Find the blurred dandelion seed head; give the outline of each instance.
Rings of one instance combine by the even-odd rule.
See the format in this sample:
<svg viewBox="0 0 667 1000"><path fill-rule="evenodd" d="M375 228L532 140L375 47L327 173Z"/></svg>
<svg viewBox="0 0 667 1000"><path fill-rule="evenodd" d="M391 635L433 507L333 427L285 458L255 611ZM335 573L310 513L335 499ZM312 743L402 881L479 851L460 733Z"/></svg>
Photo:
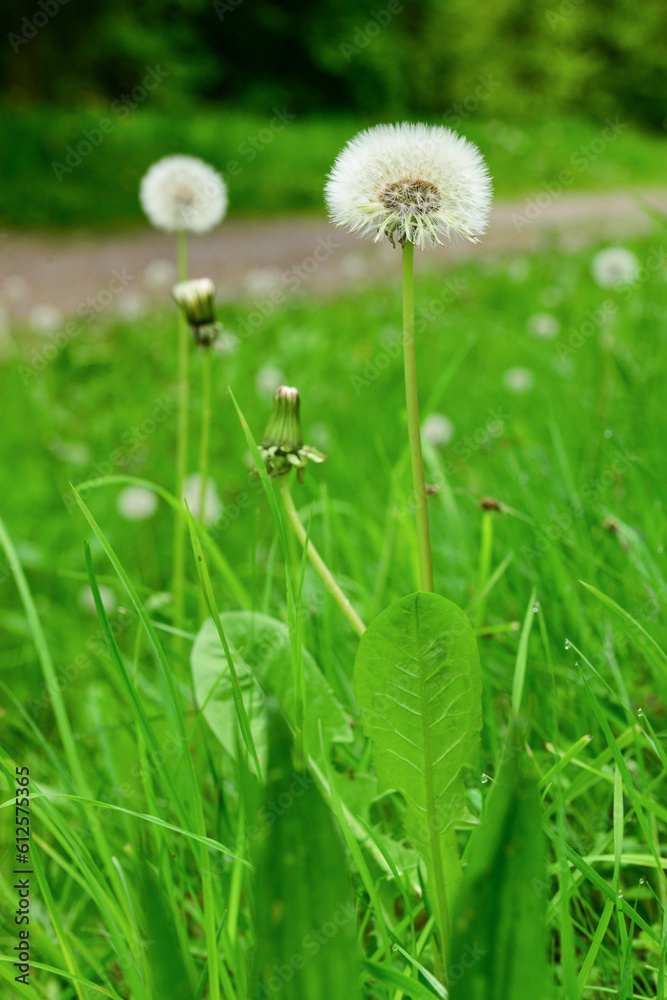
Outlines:
<svg viewBox="0 0 667 1000"><path fill-rule="evenodd" d="M560 323L557 317L550 313L536 313L529 317L527 324L528 331L535 337L545 339L552 339L556 337L560 331Z"/></svg>
<svg viewBox="0 0 667 1000"><path fill-rule="evenodd" d="M635 254L623 247L613 246L598 252L593 259L591 269L594 280L602 288L608 288L623 287L635 281L640 271L640 264Z"/></svg>
<svg viewBox="0 0 667 1000"><path fill-rule="evenodd" d="M425 441L437 447L444 447L450 443L454 435L454 426L451 420L445 415L438 413L432 413L427 416L422 425L422 436Z"/></svg>
<svg viewBox="0 0 667 1000"><path fill-rule="evenodd" d="M121 516L129 521L141 521L149 518L157 511L158 499L153 491L141 486L128 486L119 493L117 500L117 509Z"/></svg>
<svg viewBox="0 0 667 1000"><path fill-rule="evenodd" d="M193 517L197 520L201 520L201 476L198 472L186 477L183 484L183 490L184 496ZM204 519L207 525L215 525L220 519L223 512L223 505L214 482L209 478L207 482L204 504Z"/></svg>
<svg viewBox="0 0 667 1000"><path fill-rule="evenodd" d="M533 372L527 368L518 366L509 369L503 374L502 381L505 388L511 392L518 394L526 393L532 389L535 381Z"/></svg>
<svg viewBox="0 0 667 1000"><path fill-rule="evenodd" d="M152 165L142 179L140 186L140 200L144 211L152 224L157 228L168 232L187 231L200 234L209 231L221 222L226 213L228 200L226 184L221 176L210 166L198 158L184 155L164 157Z"/></svg>

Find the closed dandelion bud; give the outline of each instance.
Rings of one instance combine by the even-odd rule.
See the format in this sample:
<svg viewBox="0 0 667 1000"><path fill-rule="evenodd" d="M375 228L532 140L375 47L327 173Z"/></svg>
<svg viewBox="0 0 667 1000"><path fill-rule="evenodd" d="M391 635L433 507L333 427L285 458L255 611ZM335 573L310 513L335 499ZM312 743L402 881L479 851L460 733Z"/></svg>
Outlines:
<svg viewBox="0 0 667 1000"><path fill-rule="evenodd" d="M322 463L327 457L316 449L304 445L300 420L300 400L297 388L283 386L279 386L275 392L273 409L263 437L260 452L270 476L274 477L287 474L293 466L297 469L298 480L303 483L303 471L309 460Z"/></svg>
<svg viewBox="0 0 667 1000"><path fill-rule="evenodd" d="M183 312L192 330L195 342L202 346L211 346L216 339L218 331L214 313L214 300L215 288L213 282L207 278L200 278L177 283L172 290L172 296Z"/></svg>

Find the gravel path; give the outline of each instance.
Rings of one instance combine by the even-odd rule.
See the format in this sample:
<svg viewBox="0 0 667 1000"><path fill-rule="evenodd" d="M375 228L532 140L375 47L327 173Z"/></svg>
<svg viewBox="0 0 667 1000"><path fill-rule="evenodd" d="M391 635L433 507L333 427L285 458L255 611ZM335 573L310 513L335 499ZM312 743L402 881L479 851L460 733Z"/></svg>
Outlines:
<svg viewBox="0 0 667 1000"><path fill-rule="evenodd" d="M95 235L75 233L67 236L5 233L0 241L0 305L9 315L28 319L32 326L45 332L58 325L64 314L113 309L130 318L140 314L149 302L165 298L174 278L174 238L143 227L129 232ZM377 247L332 227L323 216L226 221L217 231L191 240L190 269L192 276L210 275L223 299L244 297L258 305L280 294L299 290L325 292L385 278L400 270L400 254L385 241ZM645 204L667 215L667 189L648 191L550 195L546 193L514 202L496 202L486 235L478 246L462 243L425 254L419 262L419 267L447 269L449 261L474 255L530 252L550 244L573 249L601 241L613 242L650 232L654 224L643 208Z"/></svg>

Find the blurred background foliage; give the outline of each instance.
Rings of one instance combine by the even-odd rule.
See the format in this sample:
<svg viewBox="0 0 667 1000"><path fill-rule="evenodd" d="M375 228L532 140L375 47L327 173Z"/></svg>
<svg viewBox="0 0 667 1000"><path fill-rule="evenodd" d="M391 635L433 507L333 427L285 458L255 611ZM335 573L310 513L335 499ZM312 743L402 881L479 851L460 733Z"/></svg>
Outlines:
<svg viewBox="0 0 667 1000"><path fill-rule="evenodd" d="M201 101L262 113L273 103L287 102L296 114L351 111L361 116L440 115L477 90L487 77L498 83L483 100L485 115L545 117L574 112L600 116L616 114L648 128L662 129L667 115L667 9L661 0L488 0L478 9L468 0L337 0L275 2L263 0L105 0L86 5L72 0L36 0L34 5L15 6L7 21L8 41L0 50L0 73L11 105L18 107L39 101L73 107L108 102L139 81L147 65L162 64L170 76L154 100L173 113ZM48 16L48 31L36 26Z"/></svg>
<svg viewBox="0 0 667 1000"><path fill-rule="evenodd" d="M558 129L566 133L549 164L557 173L579 141L583 122L591 141L610 118L646 138L626 176L608 176L606 184L661 182L664 157L654 144L664 136L667 119L667 5L655 0L488 0L478 8L468 0L329 0L319 2L258 0L100 0L91 5L67 0L38 0L14 8L6 21L7 42L0 47L0 165L5 187L0 196L0 222L12 225L116 223L141 219L135 191L139 177L156 157L181 150L205 157L222 171L249 139L261 148L268 144L256 138L270 124L277 108L291 123L272 157L262 157L275 180L284 169L291 183L273 186L270 177L258 179L253 191L236 190L231 210L267 211L321 208L322 177L339 147L360 126L409 117L447 124L481 143L492 167L505 175L499 194L513 194L512 177L517 165L523 191L551 175L524 158L559 142ZM111 122L103 155L76 157L85 129L95 129L103 118ZM54 163L64 163L69 147L77 176L54 171ZM141 83L149 72L159 81L147 91ZM504 153L515 166L505 171Z"/></svg>

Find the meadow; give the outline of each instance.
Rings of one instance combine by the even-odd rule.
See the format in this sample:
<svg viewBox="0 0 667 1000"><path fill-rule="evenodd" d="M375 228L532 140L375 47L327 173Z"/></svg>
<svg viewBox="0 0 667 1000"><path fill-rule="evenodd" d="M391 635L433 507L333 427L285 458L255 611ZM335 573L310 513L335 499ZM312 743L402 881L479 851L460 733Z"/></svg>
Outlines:
<svg viewBox="0 0 667 1000"><path fill-rule="evenodd" d="M14 788L10 761L31 769L33 846L31 986L15 985L11 960L0 962L0 973L22 998L60 1000L106 995L116 998L260 997L249 992L255 943L271 938L269 902L280 877L298 902L319 893L327 922L340 905L340 931L303 945L307 969L339 949L338 964L368 998L445 996L438 972L434 904L418 856L402 830L406 804L399 792L377 793L371 744L359 723L353 680L357 637L288 534L303 649L318 716L306 724L330 794L315 801L294 791L285 736L248 679L266 654L242 612L275 637L262 685L290 718L289 641L274 622L291 622L281 535L227 387L259 442L277 382L299 387L305 441L329 454L327 463L309 466L291 494L313 541L365 622L419 587L400 357L400 287L361 285L326 299L295 293L232 351L212 357L211 473L222 504L203 554L231 647L245 654L243 689L257 739L280 760L263 792L235 727L233 690L207 700L206 680L225 667L210 621L194 643L204 614L195 558L188 558L185 627L175 633L170 612L172 507L162 492L154 516L130 523L116 504L130 478L173 490L177 309L170 303L131 322L100 314L37 372L28 360L45 345L33 331L20 331L0 364L3 548L3 768L8 792ZM455 971L468 953L483 997L666 997L664 738L667 697L664 550L664 374L667 361L667 257L665 225L657 218L652 236L628 244L642 268L625 289L600 288L590 270L597 248L478 258L442 273L416 274L416 326L422 415L436 591L464 609L477 636L482 670L483 728L474 766L465 770L465 818L457 825L456 842L489 916L474 912L475 942L453 944L448 995L463 996ZM517 810L522 870L502 849L511 820L500 763L525 760L540 797ZM16 893L7 855L1 876L3 953L12 955ZM518 984L500 962L509 940L544 991ZM265 995L297 996L276 942L266 952L280 982ZM196 455L201 355L192 350L191 455ZM221 305L217 317L231 333L243 326L252 301ZM270 844L301 837L293 880ZM262 794L272 840L258 860L256 818ZM496 838L479 839L495 788ZM10 843L10 809L2 810L3 843ZM90 576L102 590L96 613L90 597ZM60 695L49 699L45 683L56 678ZM88 522L69 484L91 512Z"/></svg>

